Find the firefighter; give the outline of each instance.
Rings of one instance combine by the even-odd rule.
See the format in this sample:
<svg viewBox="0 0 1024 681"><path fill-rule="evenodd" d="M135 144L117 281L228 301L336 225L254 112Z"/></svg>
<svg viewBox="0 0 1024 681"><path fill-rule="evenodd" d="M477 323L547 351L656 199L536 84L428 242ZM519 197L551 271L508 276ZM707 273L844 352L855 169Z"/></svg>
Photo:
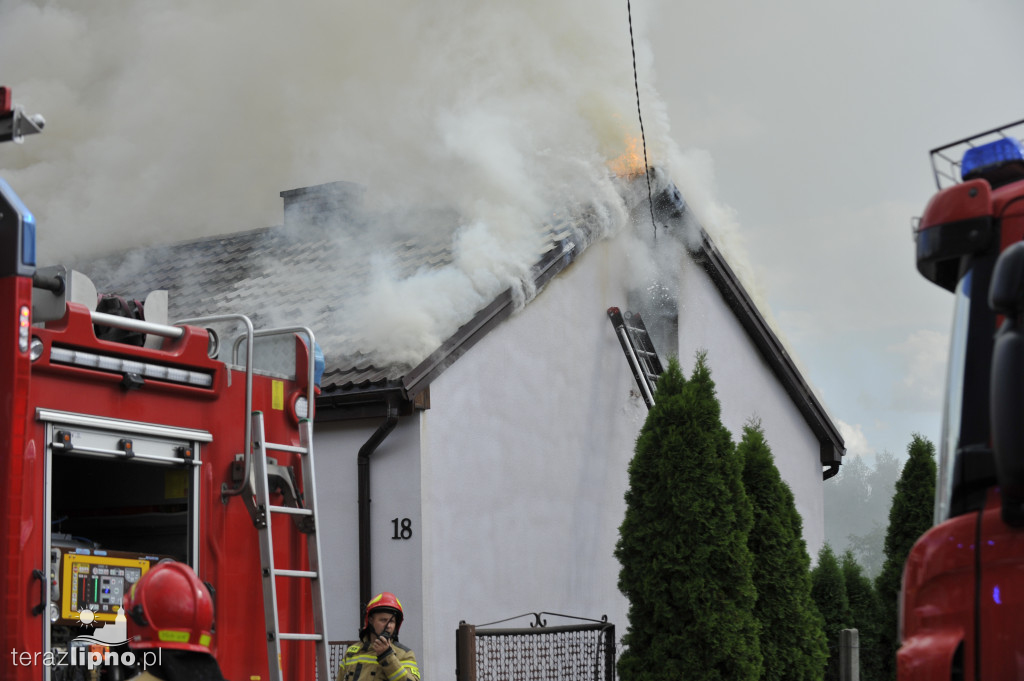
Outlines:
<svg viewBox="0 0 1024 681"><path fill-rule="evenodd" d="M224 681L220 668L211 652L214 609L211 593L187 564L166 560L153 567L134 585L125 599L124 606L127 616L127 633L130 647L136 656L136 669L141 672L132 679L140 681Z"/></svg>
<svg viewBox="0 0 1024 681"><path fill-rule="evenodd" d="M362 628L359 633L360 642L347 648L340 664L340 673L338 681L368 681L372 679L379 681L419 681L420 675L414 651L398 642L398 635L404 616L402 606L397 597L389 592L384 592L371 599L366 608Z"/></svg>

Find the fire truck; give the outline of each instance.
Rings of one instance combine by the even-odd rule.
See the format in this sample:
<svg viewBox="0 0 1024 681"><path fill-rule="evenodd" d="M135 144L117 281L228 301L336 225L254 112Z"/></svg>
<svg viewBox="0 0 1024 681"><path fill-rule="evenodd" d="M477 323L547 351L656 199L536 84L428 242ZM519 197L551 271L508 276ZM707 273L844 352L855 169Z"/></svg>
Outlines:
<svg viewBox="0 0 1024 681"><path fill-rule="evenodd" d="M916 542L905 564L900 602L901 645L897 661L900 681L924 679L1008 680L1024 678L1024 379L1024 147L1018 138L1024 131L1024 119L935 149L930 152L939 192L928 203L916 233L917 269L930 281L956 294L936 492L935 525Z"/></svg>
<svg viewBox="0 0 1024 681"><path fill-rule="evenodd" d="M36 218L7 183L0 179L0 501L0 544L5 556L0 573L0 678L22 681L71 680L115 681L126 675L126 662L141 663L126 643L122 602L134 583L162 559L189 564L212 593L216 616L212 650L226 678L259 680L329 678L320 570L311 417L322 361L311 330L301 327L257 331L247 317L236 314L167 323L166 292L154 292L142 302L98 294L87 277L60 266L36 267ZM43 123L11 107L9 90L0 91L0 133L13 140Z"/></svg>

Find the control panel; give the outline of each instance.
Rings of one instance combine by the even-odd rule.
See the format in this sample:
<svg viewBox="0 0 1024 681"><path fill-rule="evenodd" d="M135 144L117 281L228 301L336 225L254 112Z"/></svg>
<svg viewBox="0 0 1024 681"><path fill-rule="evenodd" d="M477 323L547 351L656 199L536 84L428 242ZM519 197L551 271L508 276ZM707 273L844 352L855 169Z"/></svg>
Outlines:
<svg viewBox="0 0 1024 681"><path fill-rule="evenodd" d="M51 597L60 595L60 604L58 622L64 624L83 624L114 622L126 594L149 568L165 556L140 556L136 554L120 552L93 551L83 552L70 549L61 551L60 561L61 587L57 593L51 587Z"/></svg>

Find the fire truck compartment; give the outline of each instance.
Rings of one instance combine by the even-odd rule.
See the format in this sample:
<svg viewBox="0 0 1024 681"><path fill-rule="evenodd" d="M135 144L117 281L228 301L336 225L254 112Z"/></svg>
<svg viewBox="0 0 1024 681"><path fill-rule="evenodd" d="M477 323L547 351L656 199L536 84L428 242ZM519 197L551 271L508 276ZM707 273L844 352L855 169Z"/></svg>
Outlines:
<svg viewBox="0 0 1024 681"><path fill-rule="evenodd" d="M206 432L85 415L40 410L37 417L48 424L48 464L47 507L50 532L49 548L67 548L98 555L124 551L126 555L171 557L194 565L196 557L199 513L198 472L201 465L200 445L213 439Z"/></svg>
<svg viewBox="0 0 1024 681"><path fill-rule="evenodd" d="M74 537L94 546L117 550L149 552L170 555L184 561L188 560L189 514L189 471L183 466L172 467L132 460L110 460L62 454L53 457L52 477L51 527L53 531Z"/></svg>

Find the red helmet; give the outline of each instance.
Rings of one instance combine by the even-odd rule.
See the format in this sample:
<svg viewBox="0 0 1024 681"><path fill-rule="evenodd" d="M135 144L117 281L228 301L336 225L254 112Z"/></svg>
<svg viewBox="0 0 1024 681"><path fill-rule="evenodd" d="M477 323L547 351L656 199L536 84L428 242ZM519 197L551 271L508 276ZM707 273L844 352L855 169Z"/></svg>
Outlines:
<svg viewBox="0 0 1024 681"><path fill-rule="evenodd" d="M367 605L364 616L363 631L369 629L369 618L372 613L378 611L392 612L395 616L395 634L397 635L401 626L404 616L402 605L396 596L390 592L383 592L372 598Z"/></svg>
<svg viewBox="0 0 1024 681"><path fill-rule="evenodd" d="M127 618L127 631L130 647L137 649L160 648L176 649L210 653L214 615L213 603L209 591L187 564L170 561L162 562L153 567L134 584L124 602Z"/></svg>

